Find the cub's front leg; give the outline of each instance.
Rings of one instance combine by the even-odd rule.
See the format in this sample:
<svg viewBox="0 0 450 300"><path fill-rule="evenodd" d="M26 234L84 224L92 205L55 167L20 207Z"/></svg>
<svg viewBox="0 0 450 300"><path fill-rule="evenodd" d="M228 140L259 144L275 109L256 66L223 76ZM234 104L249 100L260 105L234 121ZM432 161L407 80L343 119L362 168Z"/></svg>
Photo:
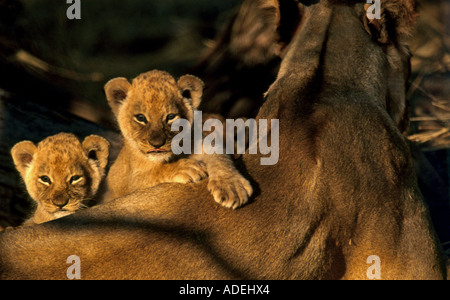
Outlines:
<svg viewBox="0 0 450 300"><path fill-rule="evenodd" d="M208 189L213 196L215 201L225 207L235 209L240 207L247 203L253 192L252 186L248 180L242 176L240 172L235 168L231 159L226 155L220 155L214 154L210 155L206 154L196 155L195 158L205 162L207 171L209 175Z"/></svg>
<svg viewBox="0 0 450 300"><path fill-rule="evenodd" d="M173 162L165 164L161 170L161 174L157 175L157 177L161 178L161 182L165 182L186 183L197 182L208 177L208 175L205 163L203 161L192 159L187 158L183 158Z"/></svg>

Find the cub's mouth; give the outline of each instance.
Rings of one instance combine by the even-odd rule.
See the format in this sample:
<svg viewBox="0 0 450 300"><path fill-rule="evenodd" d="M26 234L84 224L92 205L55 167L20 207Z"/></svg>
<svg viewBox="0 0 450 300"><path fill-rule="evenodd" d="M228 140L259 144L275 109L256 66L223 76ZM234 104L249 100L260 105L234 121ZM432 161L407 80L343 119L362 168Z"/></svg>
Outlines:
<svg viewBox="0 0 450 300"><path fill-rule="evenodd" d="M151 154L166 153L171 152L165 149L157 148L156 149L152 149L147 151L147 154Z"/></svg>
<svg viewBox="0 0 450 300"><path fill-rule="evenodd" d="M76 209L65 207L60 208L60 207L53 206L51 209L47 209L48 212L54 214L71 214L77 211L79 209Z"/></svg>

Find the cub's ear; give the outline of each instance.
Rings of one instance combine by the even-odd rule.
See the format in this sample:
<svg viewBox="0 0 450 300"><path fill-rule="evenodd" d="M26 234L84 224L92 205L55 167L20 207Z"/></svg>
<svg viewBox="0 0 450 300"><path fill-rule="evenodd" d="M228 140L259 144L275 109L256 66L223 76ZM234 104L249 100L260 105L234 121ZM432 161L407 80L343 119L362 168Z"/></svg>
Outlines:
<svg viewBox="0 0 450 300"><path fill-rule="evenodd" d="M97 161L102 169L106 168L108 161L109 152L110 144L106 139L100 136L94 135L90 135L84 139L82 145L89 160Z"/></svg>
<svg viewBox="0 0 450 300"><path fill-rule="evenodd" d="M120 77L121 78L116 78L109 81L104 87L104 89L108 103L112 110L117 117L118 109L126 98L129 90L131 88L131 84L129 82L126 78Z"/></svg>
<svg viewBox="0 0 450 300"><path fill-rule="evenodd" d="M193 109L197 109L201 102L201 98L203 94L204 85L203 81L196 77L191 75L185 75L180 77L177 83L183 98L187 99L193 108Z"/></svg>
<svg viewBox="0 0 450 300"><path fill-rule="evenodd" d="M373 37L377 39L380 44L385 44L396 43L403 44L407 38L409 38L413 31L418 15L416 11L415 2L414 0L399 0L395 1L385 0L372 1L374 4L364 4L364 10L366 11L364 23L366 29Z"/></svg>
<svg viewBox="0 0 450 300"><path fill-rule="evenodd" d="M16 144L11 150L11 154L16 168L19 172L24 179L27 171L31 165L33 161L35 152L36 153L37 149L36 145L30 141L23 141Z"/></svg>

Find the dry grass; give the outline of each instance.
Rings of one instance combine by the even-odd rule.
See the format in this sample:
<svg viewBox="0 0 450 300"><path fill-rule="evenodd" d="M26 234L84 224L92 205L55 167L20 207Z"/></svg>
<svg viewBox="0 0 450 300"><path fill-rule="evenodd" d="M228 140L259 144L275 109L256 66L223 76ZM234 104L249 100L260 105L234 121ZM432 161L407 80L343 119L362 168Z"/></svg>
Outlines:
<svg viewBox="0 0 450 300"><path fill-rule="evenodd" d="M449 95L450 89L450 37L448 33L448 14L450 10L450 1L429 1L421 0L419 6L420 18L411 48L413 55L412 62L412 81L407 96L411 103L411 126L409 134L409 139L418 143L422 149L433 150L450 148L450 99Z"/></svg>

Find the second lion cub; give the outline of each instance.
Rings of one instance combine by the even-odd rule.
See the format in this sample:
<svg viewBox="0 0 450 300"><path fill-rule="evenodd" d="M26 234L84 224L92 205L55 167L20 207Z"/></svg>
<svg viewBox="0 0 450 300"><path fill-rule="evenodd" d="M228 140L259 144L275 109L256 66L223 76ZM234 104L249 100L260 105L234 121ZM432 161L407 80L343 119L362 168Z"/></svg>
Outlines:
<svg viewBox="0 0 450 300"><path fill-rule="evenodd" d="M235 168L230 158L226 155L176 155L172 152L171 145L172 138L178 133L171 130L171 125L176 119L183 118L193 123L194 110L199 106L203 92L203 82L196 77L189 75L184 75L177 81L169 74L162 71L155 70L140 75L131 82L124 78L111 79L105 86L105 91L108 102L117 119L119 126L124 138L124 145L118 157L112 166L107 177L108 190L105 201L123 196L139 189L151 187L161 183L171 182L186 183L199 181L209 176L208 188L215 200L223 206L234 209L246 203L253 192L250 184Z"/></svg>
<svg viewBox="0 0 450 300"><path fill-rule="evenodd" d="M23 179L29 194L37 205L35 213L24 225L30 225L44 223L73 213L85 207L85 202L93 198L97 193L107 167L110 143L100 136L94 135L88 136L81 142L75 135L68 133L60 133L45 139L36 145L30 141L23 141L15 145L10 151L15 165Z"/></svg>

